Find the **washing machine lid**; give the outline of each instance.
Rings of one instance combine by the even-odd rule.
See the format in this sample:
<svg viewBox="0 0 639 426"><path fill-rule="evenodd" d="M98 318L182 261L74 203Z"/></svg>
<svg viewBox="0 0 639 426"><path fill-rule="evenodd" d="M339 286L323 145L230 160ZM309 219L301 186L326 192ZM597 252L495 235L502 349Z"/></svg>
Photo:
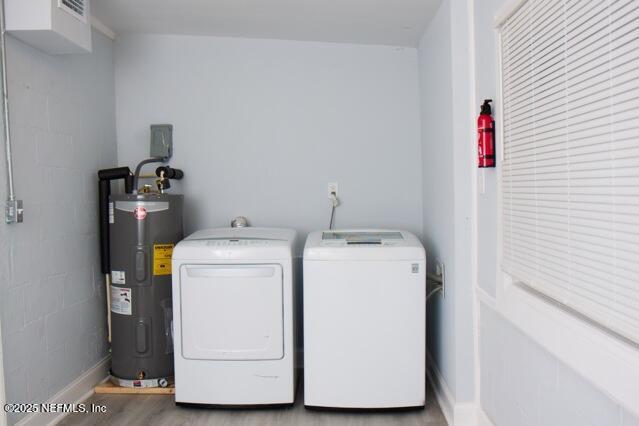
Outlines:
<svg viewBox="0 0 639 426"><path fill-rule="evenodd" d="M218 260L285 260L292 259L293 247L296 236L296 231L290 229L270 228L247 227L245 228L216 228L197 231L178 243L173 252L173 260L203 261Z"/></svg>
<svg viewBox="0 0 639 426"><path fill-rule="evenodd" d="M425 260L425 251L420 241L411 233L398 230L368 229L364 230L351 229L347 230L332 230L312 232L307 238L304 251L304 260L421 260Z"/></svg>

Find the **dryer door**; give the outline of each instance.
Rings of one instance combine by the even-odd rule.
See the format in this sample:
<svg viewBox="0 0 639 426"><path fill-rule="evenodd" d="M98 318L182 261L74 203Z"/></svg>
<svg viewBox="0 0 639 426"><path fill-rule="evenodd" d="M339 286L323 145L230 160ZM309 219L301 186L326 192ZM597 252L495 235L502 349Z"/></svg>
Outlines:
<svg viewBox="0 0 639 426"><path fill-rule="evenodd" d="M214 360L268 360L281 359L283 355L283 277L281 265L271 264L249 265L245 264L213 265L181 265L180 274L182 357L189 359Z"/></svg>

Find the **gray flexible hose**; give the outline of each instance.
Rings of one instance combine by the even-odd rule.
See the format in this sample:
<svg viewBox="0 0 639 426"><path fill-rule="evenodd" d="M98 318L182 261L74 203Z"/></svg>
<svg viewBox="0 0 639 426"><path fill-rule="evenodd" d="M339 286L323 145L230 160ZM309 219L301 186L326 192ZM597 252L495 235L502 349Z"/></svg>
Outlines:
<svg viewBox="0 0 639 426"><path fill-rule="evenodd" d="M331 213L329 226L329 230L331 230L333 229L335 213L336 206L334 204L332 207Z"/></svg>
<svg viewBox="0 0 639 426"><path fill-rule="evenodd" d="M142 167L147 164L154 163L165 163L167 160L167 158L159 157L152 157L154 158L149 158L142 161L138 164L135 170L133 184L133 193L136 194L138 193L138 182Z"/></svg>
<svg viewBox="0 0 639 426"><path fill-rule="evenodd" d="M438 292L443 291L443 287L440 285L434 288L428 293L426 297L426 301L428 301L432 296Z"/></svg>

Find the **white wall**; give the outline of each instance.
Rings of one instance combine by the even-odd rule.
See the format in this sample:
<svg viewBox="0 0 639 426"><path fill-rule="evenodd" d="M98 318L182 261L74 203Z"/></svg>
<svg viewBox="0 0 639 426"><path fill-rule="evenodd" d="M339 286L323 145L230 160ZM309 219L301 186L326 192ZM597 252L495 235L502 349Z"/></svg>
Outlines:
<svg viewBox="0 0 639 426"><path fill-rule="evenodd" d="M444 408L457 423L467 403L478 402L491 421L498 425L549 425L586 424L635 425L639 422L626 410L545 350L492 308L492 303L480 302L479 366L474 366L473 323L473 287L475 280L484 301L488 301L495 296L497 265L497 170L477 170L473 158L473 124L483 98L495 99L495 117L499 114L497 59L498 52L494 16L506 0L492 0L470 3L444 0L420 43L419 58L422 110L423 215L424 240L430 255L446 263L447 281L446 298L430 301L428 327L429 349L450 397ZM473 271L472 248L473 234L477 237L477 268ZM475 395L474 368L479 368L479 395ZM474 230L472 217L474 208L479 226ZM476 173L477 186L473 186L471 173Z"/></svg>
<svg viewBox="0 0 639 426"><path fill-rule="evenodd" d="M475 114L479 114L480 106L484 99L493 99L492 109L494 117L499 117L501 106L498 99L498 39L497 32L494 27L496 11L509 0L483 0L481 4L477 3L474 12L475 25L474 38L475 60L474 70L475 76L475 96L477 105L473 105ZM497 244L493 242L497 233L497 216L496 212L497 200L497 169L477 169L478 190L477 201L477 220L480 225L477 229L477 240L482 245L477 254L477 262L478 286L485 292L494 297L496 293ZM501 141L496 141L498 149L501 145Z"/></svg>
<svg viewBox="0 0 639 426"><path fill-rule="evenodd" d="M423 240L428 256L429 270L434 271L436 260L445 263L448 284L452 283L454 278L454 233L455 229L454 216L454 169L453 142L451 28L450 3L444 0L421 40L419 49L420 93L421 98L422 132L423 220ZM454 285L447 289L447 298L433 297L428 306L428 349L451 390L455 389L455 365L454 356L455 344L454 321Z"/></svg>
<svg viewBox="0 0 639 426"><path fill-rule="evenodd" d="M487 305L482 303L480 334L481 407L495 426L526 425L549 426L578 425L635 426L639 425L639 419L618 404L567 365L559 361L532 339L520 331L509 321Z"/></svg>
<svg viewBox="0 0 639 426"><path fill-rule="evenodd" d="M422 111L422 144L424 241L431 256L431 267L437 258L444 263L446 274L446 295L444 299L438 296L429 304L428 339L429 351L453 399L449 404L454 405L475 401L474 382L474 326L472 284L472 232L471 209L472 201L471 170L471 120L468 99L471 93L468 42L468 11L465 3L444 0L421 40L419 50L419 64Z"/></svg>
<svg viewBox="0 0 639 426"><path fill-rule="evenodd" d="M599 425L624 426L639 425L639 420L578 374L568 365L561 362L492 308L490 301L495 297L498 265L496 240L498 218L497 201L497 170L478 171L478 182L485 178L485 192L477 191L478 239L477 255L478 259L477 283L487 303L481 302L480 319L480 405L495 425ZM506 4L509 0L476 0L474 9L475 79L475 96L478 101L488 98L495 99L494 115L499 118L498 79L498 41L495 26L495 16L498 10ZM479 103L475 107L475 113L479 114ZM497 152L502 142L497 140Z"/></svg>
<svg viewBox="0 0 639 426"><path fill-rule="evenodd" d="M172 123L174 127L174 155L171 165L185 169L185 181L175 184L175 190L186 196L185 220L187 232L207 227L229 226L231 217L246 215L254 226L292 227L303 233L328 227L330 205L327 196L327 182L337 181L342 202L336 213L336 227L376 227L399 228L421 234L422 226L419 101L416 50L410 48L303 42L186 36L124 35L116 40L115 54L118 157L120 164L133 166L148 155L149 125L153 123Z"/></svg>
<svg viewBox="0 0 639 426"><path fill-rule="evenodd" d="M97 226L96 169L114 164L116 160L112 42L100 34L93 32L93 54L62 56L47 55L9 37L7 51L16 190L19 197L24 200L24 224L0 227L0 283L4 369L7 403L44 402L104 357L107 352L104 290L99 268ZM4 159L0 168L0 196L3 201L7 192ZM19 416L10 415L9 421L14 422Z"/></svg>
<svg viewBox="0 0 639 426"><path fill-rule="evenodd" d="M473 252L472 248L474 227L472 219L473 197L473 186L472 173L476 163L472 158L473 148L473 125L474 119L469 113L471 109L469 102L472 98L470 37L471 19L468 1L450 0L451 16L452 77L453 83L452 97L453 103L453 131L454 180L455 184L454 201L455 236L454 237L455 251L452 287L454 286L456 379L455 394L457 404L475 401L475 344L474 331L475 323L473 286L474 288Z"/></svg>

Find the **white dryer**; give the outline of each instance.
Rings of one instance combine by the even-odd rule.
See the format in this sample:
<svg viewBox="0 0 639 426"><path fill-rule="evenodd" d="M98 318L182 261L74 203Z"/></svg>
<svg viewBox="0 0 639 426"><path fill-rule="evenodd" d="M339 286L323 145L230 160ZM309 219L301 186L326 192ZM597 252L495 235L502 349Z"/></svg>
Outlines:
<svg viewBox="0 0 639 426"><path fill-rule="evenodd" d="M353 231L315 231L308 236L305 247L303 265L304 284L303 295L304 341L304 402L307 407L378 409L424 406L425 401L426 361L425 356L426 262L424 248L416 237L408 232L379 230Z"/></svg>
<svg viewBox="0 0 639 426"><path fill-rule="evenodd" d="M215 229L198 231L176 245L173 254L173 324L175 348L175 402L215 405L252 405L293 404L295 391L293 293L293 246L296 234L293 230L258 228Z"/></svg>

